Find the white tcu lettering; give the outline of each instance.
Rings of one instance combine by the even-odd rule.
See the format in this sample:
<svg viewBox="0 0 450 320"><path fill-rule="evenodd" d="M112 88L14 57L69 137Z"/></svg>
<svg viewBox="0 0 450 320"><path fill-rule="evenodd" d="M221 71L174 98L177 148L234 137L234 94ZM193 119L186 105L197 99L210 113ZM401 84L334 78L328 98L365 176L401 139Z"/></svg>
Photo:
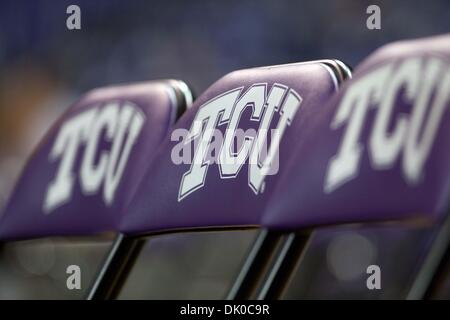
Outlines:
<svg viewBox="0 0 450 320"><path fill-rule="evenodd" d="M74 170L75 161L78 150L84 143L85 147L81 162L79 176L81 190L84 195L96 194L103 183L103 198L106 204L110 205L113 201L115 193L129 157L132 148L143 126L145 119L144 115L131 103L125 103L120 107L118 103L110 103L102 107L85 111L65 122L59 132L49 156L50 161L60 160L55 178L49 184L43 206L44 212L48 214L57 207L62 205L70 200L74 185L76 174ZM110 142L112 146L110 151L106 150L101 151L96 160L96 155L99 151L99 144L102 140Z"/></svg>
<svg viewBox="0 0 450 320"><path fill-rule="evenodd" d="M178 201L203 186L210 163L206 158L214 130L219 125L228 123L223 144L219 153L219 168L221 179L235 178L246 161L250 156L249 173L249 185L256 195L260 192L265 177L272 172L273 159L278 155L278 150L281 139L286 128L292 121L302 101L301 97L294 91L282 85L274 84L267 96L267 84L255 84L241 95L242 88L231 90L209 101L201 106L194 120L185 143L188 143L199 136L199 142L194 155L194 159L189 170L183 176L179 190ZM238 151L234 153L233 142L243 112L249 106L252 110L251 121L255 121L260 123L256 137L248 135ZM274 112L280 110L281 105L280 118L266 158L261 159L262 147L266 144L269 128ZM284 97L284 102L281 106Z"/></svg>
<svg viewBox="0 0 450 320"><path fill-rule="evenodd" d="M422 170L432 146L444 112L450 97L450 71L445 62L437 58L422 59L418 58L410 58L403 61L398 65L394 62L383 66L360 79L349 87L339 106L330 128L335 129L347 122L347 126L338 152L330 161L325 180L324 192L332 192L343 184L357 176L364 145L358 141L370 106L376 107L376 115L367 146L372 168L378 170L391 168L396 162L403 150L402 163L402 169L405 180L411 184L417 183L422 175ZM395 103L402 91L402 100L411 105L411 115L405 114L399 114L394 118ZM394 124L393 129L388 133L388 128L390 123Z"/></svg>

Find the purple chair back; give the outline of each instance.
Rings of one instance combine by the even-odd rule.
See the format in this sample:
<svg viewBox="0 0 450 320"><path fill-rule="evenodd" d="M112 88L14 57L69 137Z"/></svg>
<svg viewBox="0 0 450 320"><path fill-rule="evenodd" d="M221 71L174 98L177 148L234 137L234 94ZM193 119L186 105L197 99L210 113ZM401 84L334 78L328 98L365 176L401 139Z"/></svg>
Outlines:
<svg viewBox="0 0 450 320"><path fill-rule="evenodd" d="M263 223L266 227L278 229L291 229L333 224L414 219L433 221L448 210L450 179L450 60L450 35L436 37L395 43L380 48L355 69L352 80L347 82L334 98L309 119L312 124L297 148L289 167L285 169L264 215Z"/></svg>
<svg viewBox="0 0 450 320"><path fill-rule="evenodd" d="M122 222L121 229L125 234L153 233L177 230L258 226L263 210L275 187L280 176L288 166L293 151L308 137L304 135L311 125L308 119L316 116L322 107L336 91L339 83L343 80L345 69L342 63L332 60L319 61L257 68L235 71L223 77L206 90L194 103L193 107L184 114L172 131L171 138L164 142L141 184Z"/></svg>
<svg viewBox="0 0 450 320"><path fill-rule="evenodd" d="M108 231L117 231L122 216L146 169L150 164L158 146L185 106L192 98L187 87L183 82L174 80L164 80L103 88L90 91L70 107L66 113L54 124L28 161L0 220L0 239L7 240L47 236L70 235L86 235Z"/></svg>

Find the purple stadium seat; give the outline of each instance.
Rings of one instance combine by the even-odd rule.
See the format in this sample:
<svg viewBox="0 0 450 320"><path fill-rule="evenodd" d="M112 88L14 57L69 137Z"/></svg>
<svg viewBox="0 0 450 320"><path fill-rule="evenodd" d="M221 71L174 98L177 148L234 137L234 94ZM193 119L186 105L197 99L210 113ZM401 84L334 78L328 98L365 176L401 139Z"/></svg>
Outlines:
<svg viewBox="0 0 450 320"><path fill-rule="evenodd" d="M310 138L305 133L312 131L317 122L309 120L320 116L320 110L336 91L340 82L348 76L348 70L340 61L325 60L257 68L235 71L223 77L206 90L180 119L172 132L171 139L164 142L132 201L122 222L121 231L127 234L145 234L179 230L258 226L265 206L275 188L278 178L284 173L290 162L292 152Z"/></svg>
<svg viewBox="0 0 450 320"><path fill-rule="evenodd" d="M295 229L334 224L410 219L431 221L442 216L448 210L450 186L450 147L448 140L450 131L450 35L394 43L380 48L355 69L352 80L347 82L338 93L327 105L317 109L315 115L305 120L310 124L304 127L304 139L299 139L293 159L283 171L263 219L264 226L274 229Z"/></svg>
<svg viewBox="0 0 450 320"><path fill-rule="evenodd" d="M114 86L92 90L71 106L68 110L50 130L28 161L1 218L0 225L0 240L14 240L39 237L70 235L87 235L108 231L117 231L122 214L151 160L158 146L179 115L192 98L188 88L183 82L176 80L162 80L128 85Z"/></svg>
<svg viewBox="0 0 450 320"><path fill-rule="evenodd" d="M285 232L286 238L257 295L258 299L277 298L282 297L288 280L296 268L300 255L304 258L307 246L320 242L320 237L327 234L327 228L319 229L309 238L312 229L328 225L349 224L361 226L377 222L408 221L413 223L395 225L409 228L410 233L420 228L429 230L427 241L427 254L422 256L420 269L415 266L414 282L408 286L405 296L409 299L419 299L432 297L445 269L445 262L450 246L450 218L448 211L450 184L449 168L450 150L447 142L450 131L450 116L447 109L450 105L450 34L428 38L397 42L381 47L361 63L356 69L353 76L319 113L314 120L313 129L307 133L308 138L296 150L292 161L279 181L262 219L262 225L273 233ZM384 239L383 229L379 230L380 239ZM380 227L387 224L374 224Z"/></svg>

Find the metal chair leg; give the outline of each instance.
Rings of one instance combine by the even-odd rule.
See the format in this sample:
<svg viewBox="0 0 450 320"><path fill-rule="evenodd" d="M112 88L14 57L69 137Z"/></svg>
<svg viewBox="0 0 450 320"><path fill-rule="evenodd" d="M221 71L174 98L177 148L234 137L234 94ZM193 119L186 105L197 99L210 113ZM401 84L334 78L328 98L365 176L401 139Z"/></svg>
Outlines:
<svg viewBox="0 0 450 320"><path fill-rule="evenodd" d="M269 230L261 230L250 251L242 268L230 291L227 296L228 300L250 299L263 275L268 266L270 259L274 253L277 246L282 236L281 234L267 231Z"/></svg>
<svg viewBox="0 0 450 320"><path fill-rule="evenodd" d="M306 246L309 242L310 236L309 232L307 233L292 233L287 235L274 262L273 262L264 282L262 285L257 297L258 300L272 300L281 298L296 268L301 256L305 251Z"/></svg>
<svg viewBox="0 0 450 320"><path fill-rule="evenodd" d="M126 237L122 234L118 234L108 255L98 274L96 279L89 291L87 298L89 300L100 300L115 299L128 275L131 268L143 245L144 241L141 239Z"/></svg>
<svg viewBox="0 0 450 320"><path fill-rule="evenodd" d="M440 229L434 241L418 274L415 279L413 284L407 296L408 301L409 300L427 299L431 297L438 287L445 275L446 266L450 258L450 215L449 215Z"/></svg>

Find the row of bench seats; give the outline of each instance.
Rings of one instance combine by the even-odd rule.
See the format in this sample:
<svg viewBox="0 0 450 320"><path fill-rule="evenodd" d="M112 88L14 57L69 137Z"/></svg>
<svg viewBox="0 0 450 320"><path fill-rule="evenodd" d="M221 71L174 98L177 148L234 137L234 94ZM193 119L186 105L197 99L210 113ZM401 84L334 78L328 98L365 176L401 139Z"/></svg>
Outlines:
<svg viewBox="0 0 450 320"><path fill-rule="evenodd" d="M258 298L277 298L284 281L277 279L287 258L286 252L305 243L304 231L323 226L362 222L418 221L445 225L450 193L450 149L446 140L450 130L450 118L446 108L450 105L450 35L393 43L378 49L351 72L349 67L337 60L322 60L234 71L218 80L196 99L187 85L180 80L166 80L96 89L85 94L53 126L31 156L0 219L0 241L8 241L55 236L85 236L108 232L120 234L116 243L126 251L137 237L162 233L218 229L261 228L261 235L228 298L249 297L254 274L262 271L261 258L270 251L277 237L289 235L285 241L285 253L280 259L271 281L266 282ZM427 287L418 288L414 297L422 297ZM244 133L237 145L234 134L239 130ZM123 259L115 250L116 259ZM99 278L97 290L103 285ZM118 271L106 268L111 274Z"/></svg>

